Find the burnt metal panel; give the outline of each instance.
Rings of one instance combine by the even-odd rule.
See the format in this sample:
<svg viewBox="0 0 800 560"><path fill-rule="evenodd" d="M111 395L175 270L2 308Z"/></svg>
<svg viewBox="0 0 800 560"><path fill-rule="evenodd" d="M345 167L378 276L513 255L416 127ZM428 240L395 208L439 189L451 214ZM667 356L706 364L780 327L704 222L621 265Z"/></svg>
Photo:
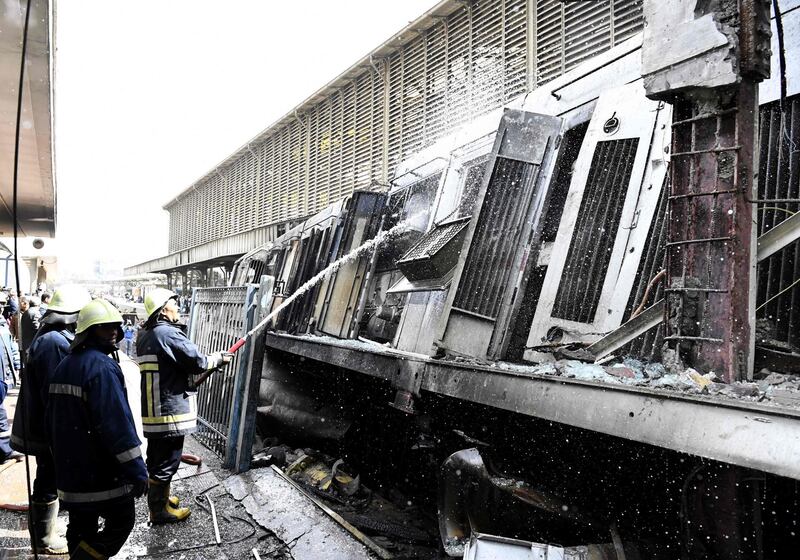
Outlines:
<svg viewBox="0 0 800 560"><path fill-rule="evenodd" d="M420 239L397 263L398 267L409 280L422 280L442 277L456 265L464 239L470 217L437 225Z"/></svg>
<svg viewBox="0 0 800 560"><path fill-rule="evenodd" d="M370 261L370 256L361 256L339 268L320 289L319 296L322 300L317 323L317 330L322 333L344 338L348 336L357 314L358 299L364 284ZM355 192L348 204L342 229L341 242L336 251L331 253L330 260L326 265L346 255L377 234L383 219L386 197L383 193Z"/></svg>
<svg viewBox="0 0 800 560"><path fill-rule="evenodd" d="M499 312L502 298L511 275L515 250L519 244L527 208L525 202L531 200L539 168L535 164L498 156L492 174L475 231L472 244L453 307L494 319Z"/></svg>
<svg viewBox="0 0 800 560"><path fill-rule="evenodd" d="M563 121L556 117L509 109L505 111L500 123L465 241L469 249L462 252L445 308L437 342L444 348L477 357L501 357L507 348L509 327L516 319L529 276L528 271L538 259L539 240L547 190L541 179L553 167L553 154Z"/></svg>
<svg viewBox="0 0 800 560"><path fill-rule="evenodd" d="M593 323L603 285L602 281L609 264L615 239L615 232L618 230L640 138L622 139L598 142L595 150L585 193L582 199L575 229L554 306L552 316L583 323Z"/></svg>
<svg viewBox="0 0 800 560"><path fill-rule="evenodd" d="M546 262L547 269L522 359L536 361L544 359L551 343L592 343L621 324L662 190L663 179L667 169L668 123L671 118L671 107L646 98L640 82L606 90L598 99L576 160L551 256Z"/></svg>
<svg viewBox="0 0 800 560"><path fill-rule="evenodd" d="M298 268L285 289L286 293L291 294L308 281L328 264L328 258L333 237L333 228L327 228L323 230L312 230L308 236L301 241L300 253L298 257ZM318 283L287 307L276 320L276 329L290 332L306 332L313 313L313 308L319 288Z"/></svg>
<svg viewBox="0 0 800 560"><path fill-rule="evenodd" d="M782 107L779 101L762 106L760 113L760 152L758 182L758 198L771 201L758 204L758 236L763 235L795 213L800 212L800 202L780 202L781 199L800 199L800 113L800 95L787 98ZM757 275L757 319L768 323L769 339L784 344L800 350L800 284L791 285L800 278L800 240L788 245L759 264Z"/></svg>

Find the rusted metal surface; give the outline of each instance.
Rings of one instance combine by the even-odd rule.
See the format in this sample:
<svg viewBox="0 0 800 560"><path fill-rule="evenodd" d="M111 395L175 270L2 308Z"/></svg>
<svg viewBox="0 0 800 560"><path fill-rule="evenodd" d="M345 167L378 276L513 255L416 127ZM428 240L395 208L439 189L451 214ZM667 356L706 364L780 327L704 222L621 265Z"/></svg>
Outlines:
<svg viewBox="0 0 800 560"><path fill-rule="evenodd" d="M712 371L727 382L745 379L752 375L753 347L750 319L753 315L754 301L751 291L755 260L753 207L748 201L753 195L753 168L756 104L756 85L750 82L741 84L734 93L716 92L678 99L675 103L673 129L667 248L668 316L665 339L678 349L689 364L702 371Z"/></svg>

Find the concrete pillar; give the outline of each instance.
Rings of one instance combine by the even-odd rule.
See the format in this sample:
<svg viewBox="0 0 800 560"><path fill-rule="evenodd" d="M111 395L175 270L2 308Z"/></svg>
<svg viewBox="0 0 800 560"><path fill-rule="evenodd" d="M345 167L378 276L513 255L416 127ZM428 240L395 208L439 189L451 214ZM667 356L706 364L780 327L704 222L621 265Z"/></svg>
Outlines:
<svg viewBox="0 0 800 560"><path fill-rule="evenodd" d="M756 196L754 174L757 167L756 141L758 110L757 83L769 73L769 0L723 0L713 3L690 0L646 0L644 7L646 22L641 73L649 97L673 103L671 175L668 210L667 279L668 284L666 342L677 351L685 363L703 372L713 371L726 382L750 378L753 370L755 302L755 205L750 201Z"/></svg>

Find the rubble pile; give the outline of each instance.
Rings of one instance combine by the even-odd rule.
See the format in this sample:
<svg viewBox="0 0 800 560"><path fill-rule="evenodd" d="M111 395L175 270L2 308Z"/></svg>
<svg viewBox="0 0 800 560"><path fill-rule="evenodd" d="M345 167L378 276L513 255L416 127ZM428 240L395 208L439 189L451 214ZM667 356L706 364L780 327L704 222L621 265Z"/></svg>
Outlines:
<svg viewBox="0 0 800 560"><path fill-rule="evenodd" d="M800 375L774 372L764 369L757 373L753 382L723 383L713 372L703 374L692 368L683 367L677 360L670 361L668 355L663 363L647 363L631 358L625 358L613 365L604 365L588 363L575 360L560 360L550 363L533 366L526 366L501 362L493 365L504 370L522 373L552 375L581 380L676 391L690 394L707 395L800 408Z"/></svg>

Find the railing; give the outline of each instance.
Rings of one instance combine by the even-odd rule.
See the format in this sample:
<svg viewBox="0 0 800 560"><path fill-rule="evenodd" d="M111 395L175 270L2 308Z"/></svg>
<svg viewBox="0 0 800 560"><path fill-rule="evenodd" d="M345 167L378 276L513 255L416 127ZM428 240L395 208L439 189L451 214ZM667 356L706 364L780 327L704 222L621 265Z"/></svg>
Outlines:
<svg viewBox="0 0 800 560"><path fill-rule="evenodd" d="M255 417L261 368L263 361L263 344L257 342L261 338L255 337L247 342L226 368L213 374L199 387L197 396L198 430L194 437L224 459L224 466L237 472L248 469L255 430ZM272 278L268 278L260 285L213 288L198 288L194 290L189 323L190 338L203 352L210 353L227 349L255 325L271 304Z"/></svg>

